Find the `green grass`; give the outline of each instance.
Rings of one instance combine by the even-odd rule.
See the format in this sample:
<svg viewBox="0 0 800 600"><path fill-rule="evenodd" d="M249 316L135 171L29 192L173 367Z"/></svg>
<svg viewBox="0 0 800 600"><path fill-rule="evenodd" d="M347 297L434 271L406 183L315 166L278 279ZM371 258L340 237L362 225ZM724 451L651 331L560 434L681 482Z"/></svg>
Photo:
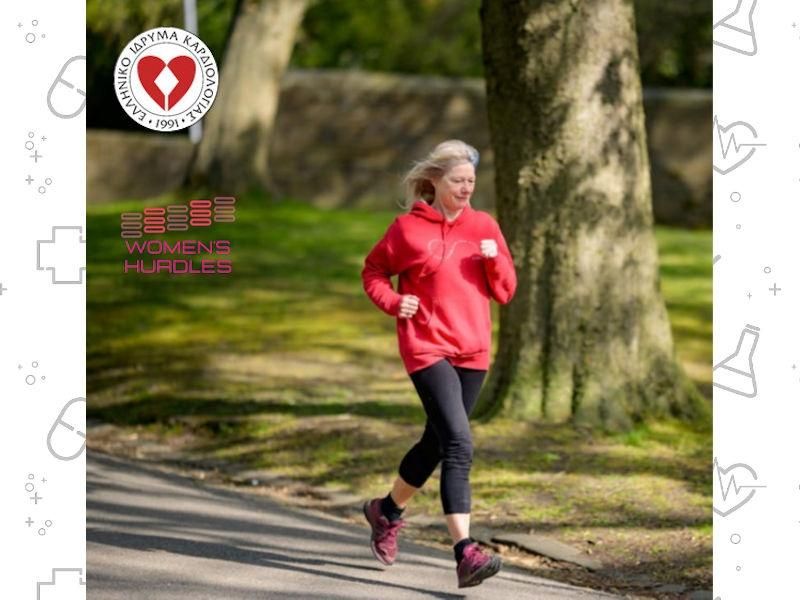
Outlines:
<svg viewBox="0 0 800 600"><path fill-rule="evenodd" d="M178 446L187 457L213 460L231 470L265 468L310 484L342 487L362 495L385 493L402 455L421 432L424 415L398 357L393 320L374 308L363 292L359 276L363 258L396 213L317 209L304 204L249 196L238 201L236 224L219 224L198 239L232 239L232 276L123 275L121 265L126 256L119 232L119 213L142 208L140 202L89 206L88 384L91 416L116 425L113 437L147 436ZM603 541L593 552L625 574L644 573L663 580L710 586L711 544L710 432L676 422L651 423L621 435L591 435L567 427L498 420L473 426L476 449L473 477L474 523L526 531L533 528L584 548L590 539ZM670 316L679 359L699 387L710 395L711 359L711 232L657 228L661 262L661 285ZM413 513L440 514L436 475L414 500ZM152 204L165 204L176 199L163 197Z"/></svg>

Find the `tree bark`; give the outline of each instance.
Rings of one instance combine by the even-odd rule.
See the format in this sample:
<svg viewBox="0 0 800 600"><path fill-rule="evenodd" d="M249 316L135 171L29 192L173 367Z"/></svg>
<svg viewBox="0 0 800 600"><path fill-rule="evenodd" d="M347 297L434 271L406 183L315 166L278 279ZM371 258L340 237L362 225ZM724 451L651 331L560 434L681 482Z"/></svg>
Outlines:
<svg viewBox="0 0 800 600"><path fill-rule="evenodd" d="M279 98L281 80L290 58L296 35L307 5L307 0L240 0L221 71L219 92L214 105L205 118L203 138L199 145L189 179L191 184L209 187L221 193L240 193L254 187L272 191L268 165L270 141Z"/></svg>
<svg viewBox="0 0 800 600"><path fill-rule="evenodd" d="M651 192L633 8L630 0L484 0L481 9L483 46L490 131L495 156L497 213L517 266L519 283L515 300L501 309L499 351L476 413L485 418L498 414L620 429L651 415L695 416L704 411L704 401L677 364L666 309L660 291L657 249L653 232Z"/></svg>

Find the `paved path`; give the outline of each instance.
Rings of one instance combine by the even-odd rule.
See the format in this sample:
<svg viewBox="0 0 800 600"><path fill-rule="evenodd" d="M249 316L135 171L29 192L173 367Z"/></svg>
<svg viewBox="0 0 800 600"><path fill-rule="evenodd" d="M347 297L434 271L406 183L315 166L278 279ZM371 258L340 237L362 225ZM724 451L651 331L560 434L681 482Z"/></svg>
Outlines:
<svg viewBox="0 0 800 600"><path fill-rule="evenodd" d="M374 560L367 544L369 530L319 513L288 508L264 498L201 486L185 478L97 453L89 453L87 469L87 513L88 597L94 600L236 600L275 599L332 600L344 599L397 600L427 598L469 598L559 600L611 599L615 597L538 578L507 567L501 573L477 587L458 590L451 556L445 552L401 541L399 562L385 570Z"/></svg>

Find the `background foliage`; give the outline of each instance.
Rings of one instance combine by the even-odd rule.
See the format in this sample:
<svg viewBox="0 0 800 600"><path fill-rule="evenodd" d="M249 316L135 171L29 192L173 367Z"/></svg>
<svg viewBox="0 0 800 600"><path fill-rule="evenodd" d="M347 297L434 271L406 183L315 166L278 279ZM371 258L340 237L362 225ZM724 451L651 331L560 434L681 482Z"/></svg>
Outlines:
<svg viewBox="0 0 800 600"><path fill-rule="evenodd" d="M334 68L464 77L482 77L479 8L480 0L316 0L308 9L297 40L291 63L293 68ZM635 0L642 78L645 86L711 87L711 2ZM88 126L121 129L137 129L137 125L120 110L114 94L112 73L118 54L131 38L144 30L163 25L183 26L182 0L87 0L87 47L88 51L87 82L89 103ZM201 35L221 65L228 34L237 0L198 0L199 25Z"/></svg>

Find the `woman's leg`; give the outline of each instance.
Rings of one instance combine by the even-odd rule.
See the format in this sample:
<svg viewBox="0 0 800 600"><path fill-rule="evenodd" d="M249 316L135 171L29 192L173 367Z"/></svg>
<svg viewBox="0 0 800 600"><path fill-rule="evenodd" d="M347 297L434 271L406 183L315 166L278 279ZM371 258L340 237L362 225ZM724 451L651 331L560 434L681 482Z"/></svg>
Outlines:
<svg viewBox="0 0 800 600"><path fill-rule="evenodd" d="M468 369L460 367L454 367L459 377L461 384L463 405L467 416L471 415L477 401L481 387L485 378L486 372L485 370ZM447 527L454 544L469 537L470 519L470 515L468 511L467 513L446 515Z"/></svg>
<svg viewBox="0 0 800 600"><path fill-rule="evenodd" d="M440 483L441 501L445 515L467 515L470 511L470 498L469 475L472 459L472 442L460 375L448 361L442 360L427 368L410 375L419 394L428 417L428 422L438 438L441 455L442 469ZM455 516L448 519L456 525L454 533L462 532L465 516ZM470 403L474 404L474 398Z"/></svg>
<svg viewBox="0 0 800 600"><path fill-rule="evenodd" d="M432 474L440 460L439 440L428 419L420 440L408 451L401 461L398 470L398 475L388 496L381 499L380 506L382 514L391 521L400 519L402 513L410 499L424 484Z"/></svg>
<svg viewBox="0 0 800 600"><path fill-rule="evenodd" d="M416 492L421 488L431 475L441 459L440 442L430 420L428 418L423 434L418 442L409 450L400 463L399 473L390 494L397 507L404 508ZM455 367L461 386L461 400L467 415L471 414L477 401L478 395L487 371ZM462 535L456 541L468 536L469 526L468 513L466 518L461 515L455 515L451 520L448 516L448 528L452 535ZM413 374L417 379L425 376L420 372Z"/></svg>
<svg viewBox="0 0 800 600"><path fill-rule="evenodd" d="M454 367L460 379L462 390L462 399L467 415L471 415L476 405L480 390L484 381L487 371L483 370L470 369L461 367Z"/></svg>
<svg viewBox="0 0 800 600"><path fill-rule="evenodd" d="M427 481L440 461L440 451L438 438L429 420L428 420L421 438L406 454L401 461L398 471L399 475L395 482L392 492L392 497L398 505L404 506L410 499Z"/></svg>
<svg viewBox="0 0 800 600"><path fill-rule="evenodd" d="M399 508L404 509L410 500L419 489L419 487L415 487L407 483L402 476L397 476L390 492L391 497L395 503Z"/></svg>

